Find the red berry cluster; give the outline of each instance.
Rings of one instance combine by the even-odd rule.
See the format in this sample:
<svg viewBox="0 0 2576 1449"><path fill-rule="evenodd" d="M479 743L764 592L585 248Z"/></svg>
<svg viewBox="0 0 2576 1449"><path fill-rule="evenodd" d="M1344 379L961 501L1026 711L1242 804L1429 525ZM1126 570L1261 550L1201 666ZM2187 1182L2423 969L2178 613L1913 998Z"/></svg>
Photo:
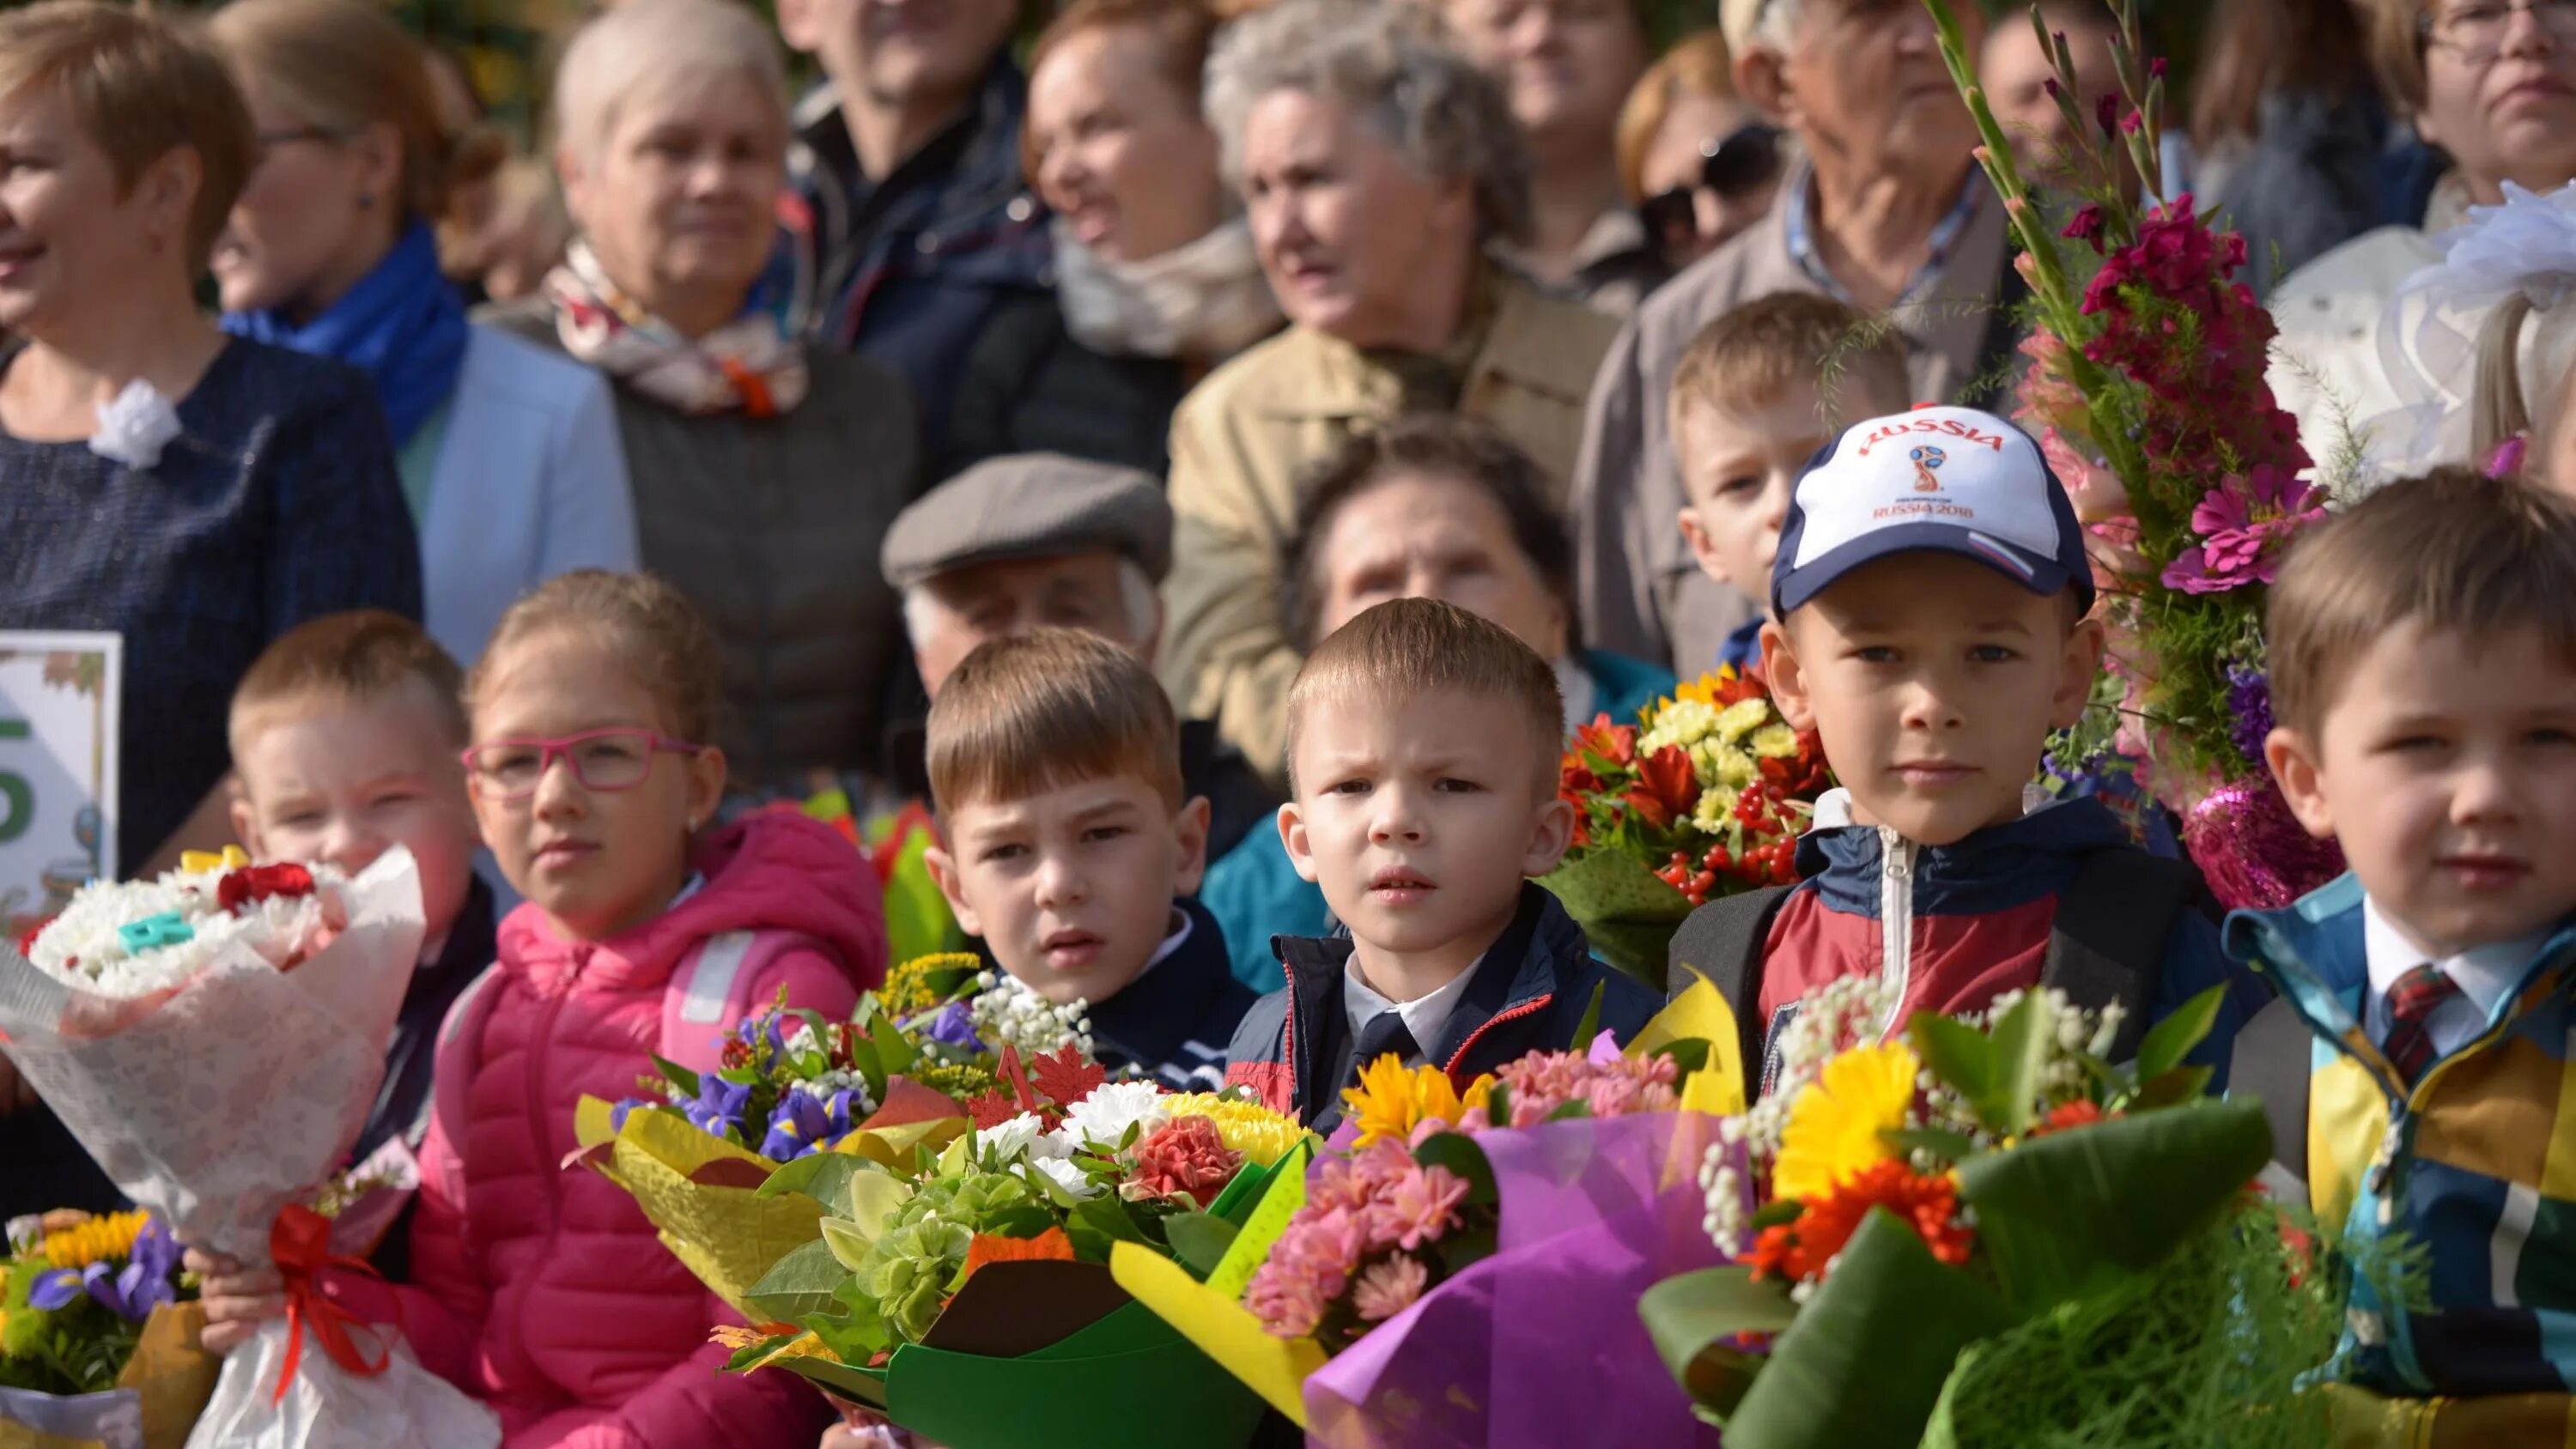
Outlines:
<svg viewBox="0 0 2576 1449"><path fill-rule="evenodd" d="M1794 861L1797 826L1784 808L1789 795L1779 785L1765 782L1742 790L1732 813L1741 841L1749 842L1738 856L1721 841L1695 862L1685 850L1672 852L1668 864L1654 873L1684 895L1694 907L1706 902L1724 876L1752 886L1788 884L1796 880Z"/></svg>

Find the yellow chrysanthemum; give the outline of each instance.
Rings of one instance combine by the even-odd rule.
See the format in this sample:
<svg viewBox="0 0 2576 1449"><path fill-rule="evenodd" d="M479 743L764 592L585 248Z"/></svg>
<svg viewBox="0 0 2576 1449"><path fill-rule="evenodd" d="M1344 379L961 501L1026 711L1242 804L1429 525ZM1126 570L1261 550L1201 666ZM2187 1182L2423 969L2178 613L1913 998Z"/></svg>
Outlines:
<svg viewBox="0 0 2576 1449"><path fill-rule="evenodd" d="M1772 711L1770 702L1763 698L1749 698L1727 707L1717 716L1714 733L1721 739L1732 745L1771 719Z"/></svg>
<svg viewBox="0 0 2576 1449"><path fill-rule="evenodd" d="M1797 732L1786 724L1775 723L1754 731L1745 744L1753 755L1762 758L1788 758L1796 755L1799 747Z"/></svg>
<svg viewBox="0 0 2576 1449"><path fill-rule="evenodd" d="M1690 746L1709 736L1716 727L1720 717L1717 711L1706 702L1682 699L1654 712L1638 743L1639 754L1651 754L1670 745Z"/></svg>
<svg viewBox="0 0 2576 1449"><path fill-rule="evenodd" d="M1804 1086L1792 1104L1774 1169L1774 1190L1782 1198L1811 1199L1827 1195L1841 1180L1894 1155L1879 1135L1883 1130L1902 1128L1915 1097L1920 1061L1913 1050L1902 1042L1847 1051L1827 1061L1817 1080Z"/></svg>
<svg viewBox="0 0 2576 1449"><path fill-rule="evenodd" d="M1358 1087L1344 1090L1345 1115L1358 1128L1357 1146L1364 1147L1384 1136L1407 1141L1419 1123L1435 1118L1457 1125L1470 1112L1486 1110L1493 1085L1490 1075L1477 1077L1462 1098L1443 1070L1427 1064L1407 1070L1393 1054L1386 1054L1361 1069Z"/></svg>
<svg viewBox="0 0 2576 1449"><path fill-rule="evenodd" d="M1305 1130L1291 1117L1272 1111L1255 1103L1203 1092L1176 1095L1165 1102L1173 1118L1196 1115L1210 1119L1225 1147L1243 1153L1248 1165L1266 1167L1280 1160L1305 1134Z"/></svg>
<svg viewBox="0 0 2576 1449"><path fill-rule="evenodd" d="M148 1220L147 1212L131 1211L89 1219L77 1225L46 1234L42 1248L51 1268L77 1270L92 1263L129 1258L135 1239Z"/></svg>
<svg viewBox="0 0 2576 1449"><path fill-rule="evenodd" d="M1694 810L1692 821L1694 827L1704 833L1715 835L1724 833L1733 819L1733 812L1740 797L1740 791L1736 787L1719 784L1710 787L1703 793Z"/></svg>
<svg viewBox="0 0 2576 1449"><path fill-rule="evenodd" d="M1695 773L1701 780L1739 790L1755 782L1759 774L1758 763L1752 755L1712 738L1691 747L1691 754Z"/></svg>

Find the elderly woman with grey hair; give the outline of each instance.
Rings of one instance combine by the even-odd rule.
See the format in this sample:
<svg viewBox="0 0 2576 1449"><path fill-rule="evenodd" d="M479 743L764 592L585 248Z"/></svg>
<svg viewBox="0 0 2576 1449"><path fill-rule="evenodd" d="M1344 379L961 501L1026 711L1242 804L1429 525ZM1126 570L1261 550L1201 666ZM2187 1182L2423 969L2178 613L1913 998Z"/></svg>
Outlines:
<svg viewBox="0 0 2576 1449"><path fill-rule="evenodd" d="M1219 368L1185 398L1173 418L1170 495L1176 516L1176 570L1167 584L1163 674L1184 717L1208 717L1268 777L1284 778L1284 699L1301 659L1280 624L1281 550L1295 518L1297 477L1355 433L1407 412L1458 412L1490 422L1537 459L1560 494L1577 449L1586 392L1617 324L1576 304L1553 300L1481 258L1488 243L1525 241L1529 222L1528 164L1502 91L1451 45L1434 9L1364 0L1284 0L1230 26L1208 63L1206 109L1220 140L1224 172L1244 198L1259 257L1291 326Z"/></svg>
<svg viewBox="0 0 2576 1449"><path fill-rule="evenodd" d="M645 567L675 583L707 616L724 650L734 720L722 739L736 793L807 795L828 776L874 769L888 691L909 689L897 596L871 568L889 523L917 489L920 450L912 401L900 377L867 359L809 349L784 322L786 297L765 283L790 132L781 63L773 41L750 11L727 0L637 0L604 12L573 39L557 76L558 170L578 236L537 297L513 304L496 319L600 369L612 380Z"/></svg>

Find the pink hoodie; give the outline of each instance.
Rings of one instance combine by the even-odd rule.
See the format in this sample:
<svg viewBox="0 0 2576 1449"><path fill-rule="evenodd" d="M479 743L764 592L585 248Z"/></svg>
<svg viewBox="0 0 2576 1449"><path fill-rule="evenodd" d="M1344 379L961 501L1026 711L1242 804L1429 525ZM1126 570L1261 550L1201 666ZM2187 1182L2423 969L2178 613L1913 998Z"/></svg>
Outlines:
<svg viewBox="0 0 2576 1449"><path fill-rule="evenodd" d="M587 1169L560 1166L574 1149L574 1110L580 1097L629 1098L662 1045L666 996L675 972L710 935L757 932L731 1001L767 1005L784 986L790 1004L846 1017L861 990L883 980L886 948L879 887L863 858L830 827L789 812L757 814L711 837L697 862L704 886L656 919L616 938L591 943L561 940L534 905L522 905L501 924L495 974L459 1005L437 1059L441 1090L421 1154L422 1180L412 1246L414 1285L401 1289L405 1331L423 1362L501 1414L505 1449L712 1449L811 1442L829 1414L821 1398L789 1374L721 1375L725 1352L707 1343L710 1325L740 1321L671 1256L630 1196ZM712 1070L726 1022L681 1028L670 1044L682 1063Z"/></svg>

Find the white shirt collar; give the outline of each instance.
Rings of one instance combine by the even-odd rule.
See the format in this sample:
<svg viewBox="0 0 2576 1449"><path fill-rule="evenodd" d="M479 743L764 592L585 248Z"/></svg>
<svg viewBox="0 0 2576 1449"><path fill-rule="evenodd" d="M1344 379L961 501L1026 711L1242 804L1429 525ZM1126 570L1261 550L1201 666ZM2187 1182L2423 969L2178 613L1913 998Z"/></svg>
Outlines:
<svg viewBox="0 0 2576 1449"><path fill-rule="evenodd" d="M1454 979L1430 994L1406 1003L1392 1003L1363 980L1355 952L1346 968L1343 997L1350 1030L1355 1041L1366 1024L1388 1010L1397 1011L1421 1052L1427 1057L1440 1044L1441 1034L1484 958L1482 954Z"/></svg>
<svg viewBox="0 0 2576 1449"><path fill-rule="evenodd" d="M1130 987L1172 955L1185 944L1195 925L1188 912L1175 907L1171 913L1172 929L1156 948L1136 977L1129 982Z"/></svg>
<svg viewBox="0 0 2576 1449"><path fill-rule="evenodd" d="M2376 1039L2386 1034L2385 1001L2396 981L2418 966L2432 963L2459 988L2466 1005L2474 1010L2475 1025L2457 1038L2463 1041L2492 1018L2498 1004L2513 987L2555 928L2545 928L2527 937L2475 947L2450 957L2433 960L2366 896L2362 912L2369 997L2366 1026ZM2437 1048L2447 1052L2457 1043L2441 1040L2453 1032L2434 1031Z"/></svg>

